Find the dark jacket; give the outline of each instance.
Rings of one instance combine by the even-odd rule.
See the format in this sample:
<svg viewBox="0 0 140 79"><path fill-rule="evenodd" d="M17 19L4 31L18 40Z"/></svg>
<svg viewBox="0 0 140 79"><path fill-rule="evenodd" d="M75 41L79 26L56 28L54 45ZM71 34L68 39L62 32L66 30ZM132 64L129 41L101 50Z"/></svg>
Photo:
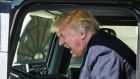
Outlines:
<svg viewBox="0 0 140 79"><path fill-rule="evenodd" d="M111 35L107 33L102 30L99 30L90 40L87 47L84 58L83 59L82 69L80 75L80 79L136 79L136 54L125 44L120 40L114 36Z"/></svg>

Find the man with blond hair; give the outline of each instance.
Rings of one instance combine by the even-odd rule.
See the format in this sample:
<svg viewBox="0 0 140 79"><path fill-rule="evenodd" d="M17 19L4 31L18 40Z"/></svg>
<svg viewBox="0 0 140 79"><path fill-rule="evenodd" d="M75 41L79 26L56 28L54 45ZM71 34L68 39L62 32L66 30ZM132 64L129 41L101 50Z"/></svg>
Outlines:
<svg viewBox="0 0 140 79"><path fill-rule="evenodd" d="M62 15L59 16L53 24L54 27L58 29L57 32L58 35L60 39L59 41L59 45L63 46L70 49L70 53L71 53L73 57L83 57L83 62L81 68L82 68L81 71L79 79L136 79L136 56L135 54L129 47L116 37L111 35L107 33L102 29L99 29L99 24L89 11L64 11Z"/></svg>

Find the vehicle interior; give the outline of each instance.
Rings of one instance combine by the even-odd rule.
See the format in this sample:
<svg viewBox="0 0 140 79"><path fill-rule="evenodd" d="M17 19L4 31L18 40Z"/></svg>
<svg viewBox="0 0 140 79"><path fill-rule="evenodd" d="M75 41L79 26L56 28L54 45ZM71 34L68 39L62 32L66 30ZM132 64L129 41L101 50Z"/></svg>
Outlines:
<svg viewBox="0 0 140 79"><path fill-rule="evenodd" d="M63 11L68 10L80 11L83 10L90 11L95 17L100 24L100 29L104 29L104 31L120 39L125 43L137 54L138 50L138 18L136 13L132 8L132 7L125 5L126 6L118 5L82 5L84 4L78 5L74 4L66 5L54 5L35 4L21 8L21 10L17 15L15 19L15 26L11 27L11 32L10 30L11 35L10 40L11 38L10 44L10 46L11 44L9 61L11 62L12 67L9 67L10 69L9 79L78 79L78 78L80 74L80 69L82 62L82 58L75 58L71 57L71 55L69 49L63 47L58 45L59 39L56 34L56 29L52 27L52 24L57 17L61 15Z"/></svg>

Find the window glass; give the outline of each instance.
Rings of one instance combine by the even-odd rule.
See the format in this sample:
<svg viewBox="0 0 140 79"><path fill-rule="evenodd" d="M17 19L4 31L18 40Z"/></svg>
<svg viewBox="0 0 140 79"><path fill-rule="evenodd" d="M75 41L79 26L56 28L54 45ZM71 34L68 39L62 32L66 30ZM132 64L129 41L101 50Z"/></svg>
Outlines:
<svg viewBox="0 0 140 79"><path fill-rule="evenodd" d="M82 57L76 58L72 57L70 62L70 66L69 67L79 68L81 66L82 62Z"/></svg>
<svg viewBox="0 0 140 79"><path fill-rule="evenodd" d="M31 12L26 15L22 25L22 27L19 40L18 43L18 45L16 51L16 55L14 59L14 63L17 64L36 63L37 63L45 61L46 58L48 54L51 38L51 34L52 34L50 31L53 20L53 16L46 16L49 14L45 11L40 11L42 10L38 11Z"/></svg>
<svg viewBox="0 0 140 79"><path fill-rule="evenodd" d="M102 26L102 28L108 28L112 29L116 32L116 36L126 44L137 54L137 46L138 32L138 27L136 26Z"/></svg>

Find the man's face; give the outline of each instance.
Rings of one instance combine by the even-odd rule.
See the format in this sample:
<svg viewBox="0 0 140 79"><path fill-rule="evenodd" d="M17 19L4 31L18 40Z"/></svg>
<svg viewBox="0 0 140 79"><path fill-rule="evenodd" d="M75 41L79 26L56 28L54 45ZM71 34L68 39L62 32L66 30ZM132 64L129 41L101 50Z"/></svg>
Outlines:
<svg viewBox="0 0 140 79"><path fill-rule="evenodd" d="M84 51L85 47L83 43L83 39L82 41L80 33L75 31L76 30L71 29L68 27L64 27L63 29L59 29L58 32L58 36L60 37L59 44L60 45L70 49L70 51L72 55L72 57L79 57L83 56Z"/></svg>

